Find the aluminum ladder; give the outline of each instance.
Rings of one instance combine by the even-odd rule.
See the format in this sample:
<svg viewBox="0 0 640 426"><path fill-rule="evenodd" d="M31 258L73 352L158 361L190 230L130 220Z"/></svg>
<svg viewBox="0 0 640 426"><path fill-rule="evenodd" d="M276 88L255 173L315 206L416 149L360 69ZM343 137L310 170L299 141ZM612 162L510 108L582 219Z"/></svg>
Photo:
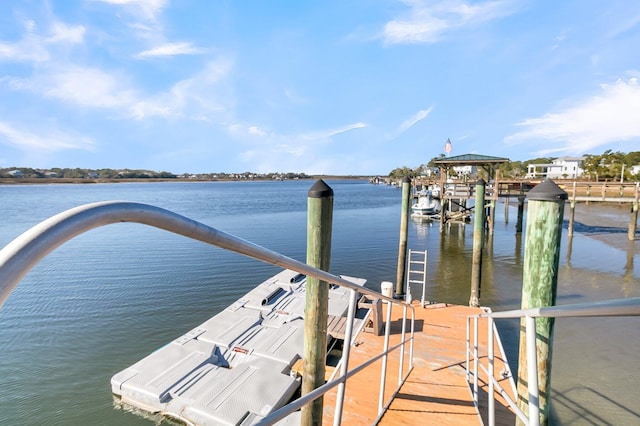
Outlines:
<svg viewBox="0 0 640 426"><path fill-rule="evenodd" d="M408 258L408 272L406 277L407 291L407 299L409 304L412 296L411 289L411 284L420 284L422 289L421 296L421 306L425 307L426 280L427 272L427 250L422 251L409 249Z"/></svg>

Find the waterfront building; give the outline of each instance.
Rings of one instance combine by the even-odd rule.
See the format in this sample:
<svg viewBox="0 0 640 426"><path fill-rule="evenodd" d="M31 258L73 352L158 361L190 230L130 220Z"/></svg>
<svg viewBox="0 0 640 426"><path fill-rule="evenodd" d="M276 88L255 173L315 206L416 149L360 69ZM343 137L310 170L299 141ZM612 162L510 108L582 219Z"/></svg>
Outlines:
<svg viewBox="0 0 640 426"><path fill-rule="evenodd" d="M569 178L573 179L581 177L584 172L582 168L582 162L584 161L584 157L562 157L553 160L552 163L542 164L529 164L527 174L525 177L529 179L542 179L546 178L555 179L565 179Z"/></svg>

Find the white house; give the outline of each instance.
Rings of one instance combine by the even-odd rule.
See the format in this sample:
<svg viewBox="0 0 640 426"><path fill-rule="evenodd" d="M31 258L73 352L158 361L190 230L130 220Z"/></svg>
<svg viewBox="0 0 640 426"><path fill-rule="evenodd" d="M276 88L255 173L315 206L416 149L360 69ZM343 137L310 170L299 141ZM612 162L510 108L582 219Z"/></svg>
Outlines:
<svg viewBox="0 0 640 426"><path fill-rule="evenodd" d="M584 171L581 167L584 157L562 157L552 161L550 164L529 164L527 174L524 178L534 179L538 178L542 179L547 177L553 179L573 179L582 176Z"/></svg>
<svg viewBox="0 0 640 426"><path fill-rule="evenodd" d="M22 178L23 177L23 173L19 170L13 170L7 173L10 177L18 178Z"/></svg>
<svg viewBox="0 0 640 426"><path fill-rule="evenodd" d="M640 175L640 164L638 165L631 166L630 171L629 171L631 175Z"/></svg>

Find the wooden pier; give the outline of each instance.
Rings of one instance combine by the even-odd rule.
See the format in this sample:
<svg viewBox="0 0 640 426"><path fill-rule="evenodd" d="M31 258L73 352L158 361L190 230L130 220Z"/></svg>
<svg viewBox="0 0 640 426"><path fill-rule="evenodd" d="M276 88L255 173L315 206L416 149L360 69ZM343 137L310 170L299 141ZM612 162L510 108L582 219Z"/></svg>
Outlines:
<svg viewBox="0 0 640 426"><path fill-rule="evenodd" d="M416 313L415 324L416 329L414 345L414 368L380 421L379 425L416 425L421 424L458 425L481 424L465 374L466 322L468 316L480 313L480 308L443 304L432 304L422 308L417 301L413 304ZM379 407L379 386L381 379L381 360L356 375L347 383L346 388L342 424L355 425L371 425L377 419ZM384 336L378 336L373 333L361 333L356 339L356 346L351 349L350 366L355 367L383 351ZM496 425L515 425L515 416L502 399L496 399ZM392 311L391 345L397 344L401 340L402 312L397 308ZM325 396L323 424L332 424L336 392L332 391ZM502 373L509 371L503 358L499 357L495 365L496 377L505 389L509 389L508 380ZM390 374L386 381L384 401L389 401L398 382L398 375ZM481 358L487 358L486 324L484 330L480 329L479 352ZM389 371L399 371L399 357L397 353L389 357L388 364ZM486 416L486 398L479 401L481 417ZM479 383L480 395L486 395L487 383ZM408 368L408 347L403 366L405 374ZM496 344L495 353L500 354L500 349Z"/></svg>
<svg viewBox="0 0 640 426"><path fill-rule="evenodd" d="M640 207L640 182L623 183L609 182L590 182L557 180L556 184L568 194L569 214L569 235L573 235L573 216L577 204L603 203L626 204L630 205L630 216L628 232L628 240L634 240L637 230L637 220ZM493 233L496 203L500 200L504 201L505 213L505 219L508 219L508 211L511 203L511 199L515 199L518 207L518 222L516 229L520 232L522 228L522 212L527 193L542 181L538 180L504 180L495 182L487 187L485 198L486 218L489 235ZM439 220L441 224L456 222L467 223L475 207L467 207L467 200L475 198L474 183L458 182L444 184L440 191L440 198L443 206L447 206L446 211L441 212L437 217L433 216L433 220ZM438 183L417 179L413 183L415 195L418 188L429 186ZM441 225L441 232L445 229Z"/></svg>

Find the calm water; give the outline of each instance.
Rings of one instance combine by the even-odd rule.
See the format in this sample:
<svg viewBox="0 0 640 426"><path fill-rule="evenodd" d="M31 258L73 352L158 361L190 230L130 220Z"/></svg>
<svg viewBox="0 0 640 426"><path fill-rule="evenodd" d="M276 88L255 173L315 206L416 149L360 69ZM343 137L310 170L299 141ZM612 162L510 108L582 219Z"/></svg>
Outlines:
<svg viewBox="0 0 640 426"><path fill-rule="evenodd" d="M90 231L59 247L25 277L0 311L0 425L147 425L161 422L135 415L116 407L109 389L111 376L215 314L279 269L244 257L142 225L116 224ZM0 186L0 247L48 216L85 203L117 199L141 202L163 207L303 261L306 247L306 196L312 181L284 182L176 183L81 185ZM557 321L553 371L555 423L563 424L639 424L640 374L640 328L636 319ZM369 279L369 285L378 288L381 280L394 281L397 258L401 192L394 188L350 181L328 181L335 194L331 271ZM594 228L577 228L570 250L563 234L558 304L640 296L640 256L637 241L616 249L587 234ZM454 226L441 238L436 224L410 221L409 248L429 250L428 300L468 304L473 227ZM505 223L503 205L498 205L495 234L484 256L481 302L497 310L520 307L522 247L522 240L515 235L515 207L511 211L511 222ZM501 324L504 342L512 362L517 358L516 323ZM609 213L626 219L626 210Z"/></svg>

